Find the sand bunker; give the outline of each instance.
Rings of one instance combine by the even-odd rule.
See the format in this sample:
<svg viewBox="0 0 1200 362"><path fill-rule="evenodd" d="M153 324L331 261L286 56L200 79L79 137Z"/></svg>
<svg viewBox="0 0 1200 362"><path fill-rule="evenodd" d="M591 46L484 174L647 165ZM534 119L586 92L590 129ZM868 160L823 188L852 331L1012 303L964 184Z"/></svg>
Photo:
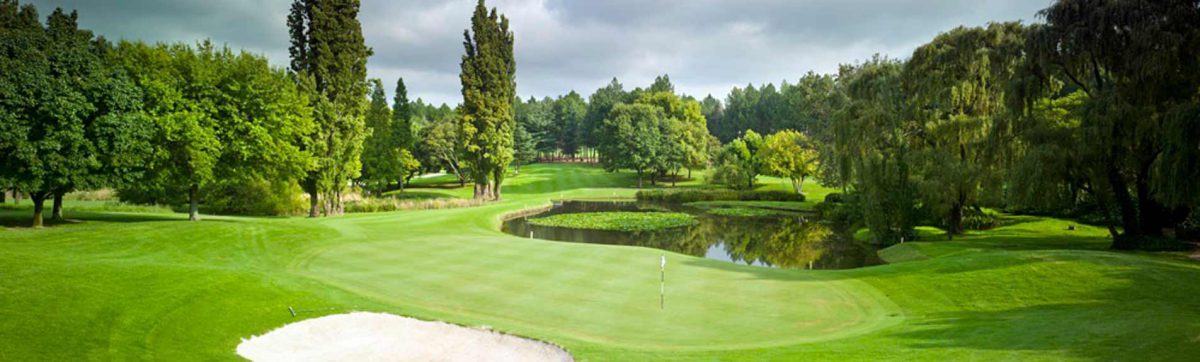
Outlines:
<svg viewBox="0 0 1200 362"><path fill-rule="evenodd" d="M263 335L244 340L237 348L238 355L254 361L573 361L572 356L561 348L546 343L481 329L470 328L439 322L424 321L382 313L355 312L347 314L333 315L292 323Z"/></svg>

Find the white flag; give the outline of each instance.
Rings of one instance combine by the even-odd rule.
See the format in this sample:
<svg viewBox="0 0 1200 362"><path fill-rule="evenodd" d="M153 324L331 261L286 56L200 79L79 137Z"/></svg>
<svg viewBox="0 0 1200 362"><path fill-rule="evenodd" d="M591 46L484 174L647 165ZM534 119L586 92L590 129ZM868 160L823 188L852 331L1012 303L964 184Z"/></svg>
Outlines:
<svg viewBox="0 0 1200 362"><path fill-rule="evenodd" d="M665 266L666 262L665 255L662 255L661 258L660 270L663 271L665 271Z"/></svg>

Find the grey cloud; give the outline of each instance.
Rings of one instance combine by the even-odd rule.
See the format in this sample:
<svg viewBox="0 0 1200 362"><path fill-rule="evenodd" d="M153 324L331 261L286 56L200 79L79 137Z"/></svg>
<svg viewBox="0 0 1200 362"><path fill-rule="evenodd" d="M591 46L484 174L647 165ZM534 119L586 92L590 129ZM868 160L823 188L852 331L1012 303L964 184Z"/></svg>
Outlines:
<svg viewBox="0 0 1200 362"><path fill-rule="evenodd" d="M938 33L960 25L981 25L989 21L1033 20L1036 11L1049 5L1050 0L817 0L797 1L775 0L715 1L618 0L610 1L563 0L493 0L488 3L510 17L517 41L518 91L524 97L563 94L573 89L587 95L616 76L629 88L649 83L656 74L669 73L679 90L690 94L723 96L729 87L797 79L807 71L834 72L838 64L852 62L880 53L902 58ZM191 0L161 1L33 0L45 15L56 6L79 9L81 25L111 38L194 42L205 38L268 56L279 67L288 63L285 19L290 0ZM361 15L365 36L375 55L369 60L370 76L384 79L384 84L394 85L396 77L405 77L411 97L452 104L459 102L458 65L462 52L462 33L468 22L475 0L363 1Z"/></svg>

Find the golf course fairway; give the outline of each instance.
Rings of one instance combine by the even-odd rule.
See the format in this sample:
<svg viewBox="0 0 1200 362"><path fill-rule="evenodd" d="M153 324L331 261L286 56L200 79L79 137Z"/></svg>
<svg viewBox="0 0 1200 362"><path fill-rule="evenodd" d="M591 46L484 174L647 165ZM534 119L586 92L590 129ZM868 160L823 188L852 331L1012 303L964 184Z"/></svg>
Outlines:
<svg viewBox="0 0 1200 362"><path fill-rule="evenodd" d="M904 243L880 252L892 264L849 270L790 270L746 266L646 248L567 243L515 237L498 231L504 215L564 198L632 196L634 176L581 165L529 165L505 184L504 201L468 208L361 214L322 219L207 216L202 222L189 222L180 214L89 211L87 202L67 203L67 218L79 221L36 230L23 227L29 206L0 208L0 360L238 360L235 349L240 341L298 320L354 311L381 312L471 326L482 326L563 346L579 361L682 360L1186 360L1200 354L1200 265L1181 254L1111 252L1105 229L1050 218L1007 216L1002 227L953 239ZM659 257L667 255L665 300L660 308ZM469 188L422 189L465 197ZM810 202L828 191L811 184ZM785 187L765 177L764 188Z"/></svg>

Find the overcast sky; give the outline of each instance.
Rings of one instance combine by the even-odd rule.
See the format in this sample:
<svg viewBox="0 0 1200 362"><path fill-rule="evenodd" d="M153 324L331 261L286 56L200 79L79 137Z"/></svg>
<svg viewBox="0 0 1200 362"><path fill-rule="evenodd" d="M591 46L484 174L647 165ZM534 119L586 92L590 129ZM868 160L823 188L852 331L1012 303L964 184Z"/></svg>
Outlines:
<svg viewBox="0 0 1200 362"><path fill-rule="evenodd" d="M518 93L523 96L555 96L575 89L586 96L616 76L628 89L649 84L657 74L668 73L679 91L701 97L710 93L722 99L731 87L797 79L809 70L824 73L835 72L838 64L859 61L877 53L906 59L914 48L939 33L960 25L983 25L990 21L1035 21L1035 12L1049 5L1050 0L622 0L488 0L488 6L494 6L509 17L516 36ZM109 38L193 42L205 39L265 55L277 66L286 66L288 41L285 20L291 0L32 0L44 17L55 7L79 10L81 25ZM463 33L476 0L363 0L360 16L368 45L376 52L369 62L369 77L384 79L390 98L397 76L406 79L410 97L453 104L460 102L458 75Z"/></svg>

